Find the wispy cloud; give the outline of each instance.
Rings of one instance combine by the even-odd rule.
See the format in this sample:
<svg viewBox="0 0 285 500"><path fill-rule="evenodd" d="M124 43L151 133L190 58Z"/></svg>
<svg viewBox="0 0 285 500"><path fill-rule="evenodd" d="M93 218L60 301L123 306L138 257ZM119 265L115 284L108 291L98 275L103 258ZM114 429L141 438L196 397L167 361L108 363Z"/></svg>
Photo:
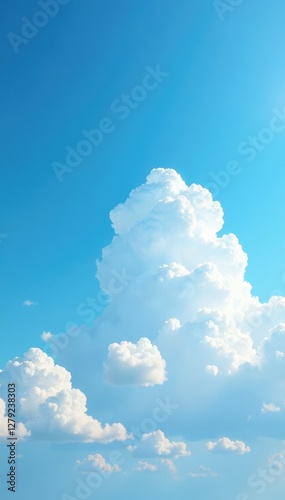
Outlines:
<svg viewBox="0 0 285 500"><path fill-rule="evenodd" d="M273 412L280 412L281 410L281 408L273 403L263 403L261 411L262 413Z"/></svg>
<svg viewBox="0 0 285 500"><path fill-rule="evenodd" d="M118 466L120 465L115 464L111 464L107 463L104 457L100 454L97 454L93 455L91 454L81 461L77 459L76 463L78 470L80 470L84 472L89 472L93 470L97 470L106 472L107 473L117 472L121 471L121 467Z"/></svg>
<svg viewBox="0 0 285 500"><path fill-rule="evenodd" d="M28 300L26 300L21 304L24 306L29 307L37 305L37 302L27 299Z"/></svg>
<svg viewBox="0 0 285 500"><path fill-rule="evenodd" d="M211 470L212 469L207 467L201 466L200 465L197 472L189 472L188 476L192 477L193 478L204 478L213 477L217 477L218 475L217 473Z"/></svg>
<svg viewBox="0 0 285 500"><path fill-rule="evenodd" d="M169 459L161 459L161 463L165 465L169 470L172 473L176 475L177 473L177 469L173 462L173 460Z"/></svg>
<svg viewBox="0 0 285 500"><path fill-rule="evenodd" d="M157 466L146 461L139 461L137 467L134 468L134 470L139 471L147 471L154 472L158 470Z"/></svg>

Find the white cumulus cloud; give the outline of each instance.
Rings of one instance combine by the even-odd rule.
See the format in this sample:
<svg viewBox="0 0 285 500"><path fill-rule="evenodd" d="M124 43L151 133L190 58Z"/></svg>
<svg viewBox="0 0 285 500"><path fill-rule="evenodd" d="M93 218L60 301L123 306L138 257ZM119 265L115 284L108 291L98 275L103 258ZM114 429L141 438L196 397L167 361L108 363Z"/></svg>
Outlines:
<svg viewBox="0 0 285 500"><path fill-rule="evenodd" d="M102 442L106 443L115 440L124 440L128 437L126 430L122 424L118 423L102 425L99 421L87 414L86 397L80 390L72 387L71 374L64 368L54 363L54 360L41 350L37 348L30 348L22 358L17 357L7 363L6 368L0 374L0 384L4 387L8 380L16 383L19 402L18 406L19 414L27 428L34 436L65 441Z"/></svg>
<svg viewBox="0 0 285 500"><path fill-rule="evenodd" d="M131 385L152 386L156 384L162 384L166 379L166 364L161 355L157 347L151 343L148 338L142 338L135 344L131 342L123 341L120 344L114 343L108 346L108 356L104 366L105 368L105 377L108 382L117 385Z"/></svg>
<svg viewBox="0 0 285 500"><path fill-rule="evenodd" d="M7 440L8 434L8 419L9 415L7 414L12 410L7 411L6 408L6 404L4 400L0 398L0 441L2 441ZM16 421L15 436L16 436L18 440L22 440L30 436L32 434L31 433L25 426L22 422L17 423ZM13 414L15 412L12 412L11 416L11 420L15 420L15 418ZM12 428L11 427L12 432L14 432Z"/></svg>
<svg viewBox="0 0 285 500"><path fill-rule="evenodd" d="M159 457L161 458L166 457L170 458L172 457L177 458L181 456L185 456L190 454L184 442L179 442L171 441L167 439L162 431L158 430L150 433L143 434L138 445L128 447L128 450L131 451L134 457Z"/></svg>
<svg viewBox="0 0 285 500"><path fill-rule="evenodd" d="M213 374L215 376L217 376L219 371L217 366L213 365L207 365L205 369L206 369L207 372Z"/></svg>
<svg viewBox="0 0 285 500"><path fill-rule="evenodd" d="M223 210L219 201L214 201L209 191L196 184L187 186L179 174L171 169L160 168L151 171L144 183L132 191L126 200L111 211L110 216L114 232L112 240L102 251L102 256L97 262L97 276L100 286L109 296L109 302L90 333L74 337L60 353L61 357L77 369L77 376L84 385L86 377L76 362L78 351L84 358L84 368L98 383L102 381L102 367L105 361L105 380L111 383L96 389L101 404L106 406L106 391L112 400L110 404L120 421L129 418L130 425L141 418L143 408L144 415L153 415L155 397L164 398L168 397L179 407L167 422L165 432L185 438L214 439L222 427L224 436L230 435L234 421L237 435L244 440L249 430L253 436L268 436L283 437L284 429L281 412L274 414L274 428L260 410L264 402L272 402L281 407L280 399L284 393L285 347L285 297L274 296L264 303L252 293L252 287L245 277L248 259L236 235L223 232ZM139 385L152 385L151 389L141 392L134 406L130 391L134 394ZM147 338L152 347L145 354L138 346L140 339Z"/></svg>
<svg viewBox="0 0 285 500"><path fill-rule="evenodd" d="M214 453L219 453L224 454L222 453L237 454L243 454L247 453L251 451L250 447L248 446L243 442L238 440L234 441L233 441L226 437L224 437L219 439L219 440L215 442L209 441L207 445L208 450Z"/></svg>

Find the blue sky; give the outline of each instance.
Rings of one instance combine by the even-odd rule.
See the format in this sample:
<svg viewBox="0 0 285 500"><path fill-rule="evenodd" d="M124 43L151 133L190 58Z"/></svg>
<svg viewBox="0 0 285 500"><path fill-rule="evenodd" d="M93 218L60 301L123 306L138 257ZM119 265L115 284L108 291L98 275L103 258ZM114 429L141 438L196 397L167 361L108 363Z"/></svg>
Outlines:
<svg viewBox="0 0 285 500"><path fill-rule="evenodd" d="M188 186L196 183L208 188L223 207L225 224L219 234L232 233L236 235L248 257L247 278L262 303L272 296L285 294L284 169L285 101L284 36L285 5L281 0L241 2L223 12L221 4L231 5L231 1L215 2L210 0L170 2L146 0L142 2L86 0L82 2L71 0L59 6L56 12L27 42L12 46L10 32L22 35L24 15L29 21L42 8L40 2L24 0L18 6L8 2L3 8L1 27L2 63L1 94L2 140L1 208L0 247L2 267L1 324L3 335L0 356L2 370L8 361L34 347L47 350L41 335L45 330L55 335L65 331L67 323L74 322L81 326L86 318L77 314L78 306L98 293L100 288L96 275L96 259L101 259L102 248L111 243L113 235L108 213L118 204L125 202L131 190L143 184L150 171L159 167L175 169ZM166 479L166 471L162 472L158 483L153 474L142 473L141 478L118 475L106 482L106 498L111 498L120 487L124 498L130 496L137 481L165 485L165 499L177 495L187 498L186 492L191 488L198 498L207 498L213 481L221 498L226 479L225 462L217 464L211 457L207 466L220 468L218 477L190 486L181 471L180 480ZM68 459L61 459L61 451L50 450L45 464L34 465L55 480L45 498L58 497L64 491L72 491L72 463L92 452L89 445L79 451L75 448ZM109 121L110 133L104 133L101 144L94 147L70 173L65 172L60 181L53 168L54 162L65 163L66 147L76 148L85 137L81 130L97 129L104 119ZM57 362L70 371L79 388L92 397L92 393L73 348L68 347ZM18 465L22 491L26 493L25 472L30 465L31 455L38 457L42 444L26 441L22 442L23 456ZM125 117L114 109L114 101L121 101L146 79L156 88L146 90L141 100L132 100ZM169 429L171 441L186 440L179 426ZM276 481L271 489L262 498L281 498ZM232 492L225 493L225 498L238 493L239 476L235 473ZM102 414L107 413L103 388L99 388ZM234 161L236 175L221 174ZM241 460L236 468L246 477L247 469ZM254 470L255 459L249 455L243 457ZM273 452L283 447L278 442L267 446ZM159 68L163 75L156 80L153 74ZM30 499L38 498L37 483ZM112 390L109 395L117 401L118 393ZM56 465L63 474L52 472ZM256 136L259 143L248 145ZM193 470L200 465L193 460ZM23 305L28 300L36 304Z"/></svg>

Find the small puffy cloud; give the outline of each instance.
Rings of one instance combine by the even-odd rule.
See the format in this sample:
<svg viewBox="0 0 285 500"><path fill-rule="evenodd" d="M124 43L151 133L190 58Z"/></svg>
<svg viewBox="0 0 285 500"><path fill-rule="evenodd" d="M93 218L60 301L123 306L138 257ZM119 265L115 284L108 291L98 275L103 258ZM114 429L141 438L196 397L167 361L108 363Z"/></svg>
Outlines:
<svg viewBox="0 0 285 500"><path fill-rule="evenodd" d="M106 473L110 473L117 472L121 471L121 467L119 465L115 464L111 464L107 463L104 457L100 454L95 454L93 455L91 454L82 460L77 460L76 462L76 466L79 471L84 472L88 472L96 470L102 471Z"/></svg>
<svg viewBox="0 0 285 500"><path fill-rule="evenodd" d="M115 343L109 345L107 359L104 365L105 371L105 378L107 382L116 385L128 385L151 386L158 384L162 384L166 379L166 364L157 347L151 343L150 339L142 338L135 344L131 342L123 341L119 344Z"/></svg>
<svg viewBox="0 0 285 500"><path fill-rule="evenodd" d="M248 446L243 442L238 440L234 441L233 441L226 437L224 437L219 439L219 440L215 442L209 441L207 445L208 450L214 453L218 453L222 454L226 453L233 454L243 454L247 453L251 451L250 447Z"/></svg>
<svg viewBox="0 0 285 500"><path fill-rule="evenodd" d="M41 335L41 339L45 342L47 342L54 336L49 332L44 331Z"/></svg>
<svg viewBox="0 0 285 500"><path fill-rule="evenodd" d="M107 424L103 426L99 421L87 414L86 397L80 390L72 387L71 374L64 368L54 363L54 360L38 348L32 348L27 351L22 358L17 357L7 363L6 368L0 374L0 384L2 388L12 379L17 385L17 390L19 401L18 407L19 415L28 429L34 437L69 441L98 442L106 443L116 440L124 440L128 438L126 430L121 423Z"/></svg>
<svg viewBox="0 0 285 500"><path fill-rule="evenodd" d="M146 461L139 461L137 466L134 469L134 470L139 471L147 471L154 472L158 470L158 468L157 466Z"/></svg>
<svg viewBox="0 0 285 500"><path fill-rule="evenodd" d="M177 329L181 328L181 324L179 320L176 318L170 318L169 320L165 321L165 322L161 331L164 333L170 333L170 334L176 330L179 330Z"/></svg>
<svg viewBox="0 0 285 500"><path fill-rule="evenodd" d="M26 300L21 304L24 306L29 307L37 305L37 302L27 299L28 300Z"/></svg>
<svg viewBox="0 0 285 500"><path fill-rule="evenodd" d="M219 371L217 366L215 365L207 365L205 369L206 371L207 372L213 374L215 376L217 376Z"/></svg>
<svg viewBox="0 0 285 500"><path fill-rule="evenodd" d="M199 467L197 472L189 472L188 475L189 476L193 478L202 478L217 477L218 475L217 473L211 470L211 468L205 467L201 465Z"/></svg>
<svg viewBox="0 0 285 500"><path fill-rule="evenodd" d="M185 456L190 454L184 442L179 442L171 441L167 439L162 431L158 430L147 434L143 434L138 445L136 446L129 446L128 450L132 452L133 456L138 457L158 457L162 458L165 457L170 458L172 457L177 458L181 456Z"/></svg>
<svg viewBox="0 0 285 500"><path fill-rule="evenodd" d="M281 410L281 408L273 403L263 403L261 410L262 413L273 412L280 412Z"/></svg>

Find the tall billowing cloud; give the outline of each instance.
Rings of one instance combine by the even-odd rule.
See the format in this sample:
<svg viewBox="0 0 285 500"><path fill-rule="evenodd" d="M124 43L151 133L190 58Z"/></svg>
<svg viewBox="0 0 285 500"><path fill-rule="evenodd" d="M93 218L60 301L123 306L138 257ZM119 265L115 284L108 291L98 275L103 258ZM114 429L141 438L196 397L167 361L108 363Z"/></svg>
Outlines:
<svg viewBox="0 0 285 500"><path fill-rule="evenodd" d="M198 185L187 186L178 173L171 169L158 169L151 171L144 184L131 192L127 200L113 209L110 216L115 235L110 244L102 250L102 259L97 261L97 276L102 290L109 295L110 301L100 318L96 320L86 354L86 365L92 370L96 380L102 380L102 371L105 364L105 381L113 383L112 395L116 385L120 385L120 402L115 409L121 416L126 410L130 420L139 418L139 410L130 404L128 393L122 386L153 385L139 397L137 408L141 406L151 414L153 407L153 395L168 396L181 407L166 425L175 434L178 425L179 433L207 439L217 437L218 433L232 434L233 426L242 434L246 424L254 434L266 434L283 435L282 419L284 415L284 381L279 377L285 368L285 297L274 297L264 304L251 292L251 286L245 279L247 256L234 234L222 234L223 211L219 202L213 200L209 191ZM268 428L268 415L260 411L265 401L272 401L282 411L269 413L275 425ZM149 344L157 347L160 357L141 352L140 339L148 339ZM162 360L167 364L167 381L165 377ZM114 289L114 274L121 278ZM74 348L83 348L75 338ZM149 366L146 370L146 361L149 356ZM92 363L96 355L97 367ZM158 368L155 377L152 370ZM147 391L152 391L149 399Z"/></svg>
<svg viewBox="0 0 285 500"><path fill-rule="evenodd" d="M285 298L274 296L265 304L252 294L252 286L244 279L248 259L235 234L223 234L223 211L219 202L213 200L209 191L198 185L187 186L178 173L171 169L160 168L151 171L144 184L132 191L126 201L115 207L110 214L114 235L110 244L103 249L101 259L97 261L97 276L101 289L108 295L107 306L90 331L74 337L60 354L71 371L75 370L88 399L96 392L96 401L107 414L111 412L127 428L137 425L145 416L148 424L140 435L162 430L170 437L179 435L186 439L199 439L214 442L221 436L235 436L235 440L248 441L248 435L284 438L285 348ZM169 417L159 422L152 417L158 399L169 399L176 408ZM84 371L78 361L84 355ZM80 313L84 318L89 313L81 309ZM276 407L281 411L269 411ZM92 388L89 382L92 375Z"/></svg>
<svg viewBox="0 0 285 500"><path fill-rule="evenodd" d="M248 311L258 306L258 299L251 297L251 287L244 279L247 257L234 234L218 237L217 233L223 226L223 212L219 203L212 200L211 194L200 186L194 185L188 187L177 173L170 169L156 169L148 176L146 184L132 191L128 200L111 211L111 219L116 234L111 244L103 250L103 259L98 264L97 276L103 289L108 290L112 269L125 269L133 279L121 294L113 295L109 315L115 307L118 318L129 337L142 332L152 339L156 337L159 329L172 317L188 329L200 331L201 340L213 359L222 359L224 369L228 371L237 369L243 363L256 361L256 350L248 331L243 322ZM210 359L207 364L219 365ZM193 338L193 332L188 335Z"/></svg>

